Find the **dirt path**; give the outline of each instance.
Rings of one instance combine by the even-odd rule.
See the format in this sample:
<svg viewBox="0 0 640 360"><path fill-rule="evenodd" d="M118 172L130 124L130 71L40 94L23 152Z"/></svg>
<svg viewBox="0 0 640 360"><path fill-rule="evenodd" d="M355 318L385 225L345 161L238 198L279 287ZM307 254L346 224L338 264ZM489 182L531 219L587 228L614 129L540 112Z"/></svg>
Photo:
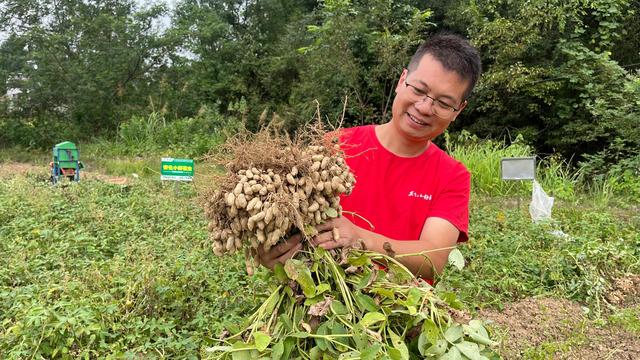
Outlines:
<svg viewBox="0 0 640 360"><path fill-rule="evenodd" d="M45 179L50 177L50 170L48 166L41 166L25 163L5 162L7 163L0 163L0 180L11 178L17 176L22 176L31 175ZM84 171L80 172L81 180L99 180L113 184L122 185L128 184L133 178L110 176L96 172Z"/></svg>
<svg viewBox="0 0 640 360"><path fill-rule="evenodd" d="M493 322L493 326L501 338L500 354L506 359L578 359L591 360L598 359L635 360L640 359L640 336L614 324L587 319L581 306L568 300L548 298L529 298L506 306L502 312L494 311L482 311L479 317ZM636 308L640 303L640 275L633 275L616 282L610 294L621 308Z"/></svg>

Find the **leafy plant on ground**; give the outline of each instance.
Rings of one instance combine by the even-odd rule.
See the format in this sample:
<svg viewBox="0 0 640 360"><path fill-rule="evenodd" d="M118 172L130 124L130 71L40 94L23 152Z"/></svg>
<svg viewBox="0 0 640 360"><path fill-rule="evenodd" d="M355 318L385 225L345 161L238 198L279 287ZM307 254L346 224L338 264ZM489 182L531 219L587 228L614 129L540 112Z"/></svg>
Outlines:
<svg viewBox="0 0 640 360"><path fill-rule="evenodd" d="M0 253L12 255L0 257L0 358L18 359L40 356L44 358L94 357L98 358L148 357L197 358L201 348L212 345L214 336L222 330L224 321L240 321L241 315L252 309L261 280L246 277L242 259L234 257L222 259L214 257L207 245L204 219L194 201L195 193L192 186L165 186L156 181L140 181L124 186L89 180L53 187L44 179L17 177L0 181Z"/></svg>
<svg viewBox="0 0 640 360"><path fill-rule="evenodd" d="M613 279L623 274L640 272L640 228L632 219L622 220L601 205L587 205L582 201L556 203L552 215L554 220L548 223L534 224L523 206L517 207L514 201L476 196L472 198L469 246L461 248L469 264L464 272L446 272L441 285L460 293L463 302L474 303L479 307L498 306L524 297L545 294L551 294L585 303L595 315L607 308L605 294Z"/></svg>
<svg viewBox="0 0 640 360"><path fill-rule="evenodd" d="M460 304L452 292L439 294L426 282L417 280L412 273L393 258L381 254L346 248L339 252L315 248L275 268L276 283L271 293L257 311L239 326L228 326L233 335L223 337L222 342L226 345L209 348L213 359L251 359L255 358L288 359L292 358L313 359L399 359L421 358L486 359L492 352L489 346L494 345L481 321L473 320L463 324L452 315L460 315ZM388 271L377 270L374 262L383 262L389 266Z"/></svg>

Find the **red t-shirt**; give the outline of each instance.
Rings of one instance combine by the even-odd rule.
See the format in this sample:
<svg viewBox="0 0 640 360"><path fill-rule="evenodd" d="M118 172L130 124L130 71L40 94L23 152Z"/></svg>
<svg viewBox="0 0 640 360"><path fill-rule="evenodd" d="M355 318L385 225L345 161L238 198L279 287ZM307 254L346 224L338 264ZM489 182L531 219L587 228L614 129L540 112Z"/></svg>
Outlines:
<svg viewBox="0 0 640 360"><path fill-rule="evenodd" d="M418 240L427 217L438 217L447 220L460 231L458 243L468 240L468 208L470 188L470 174L463 164L453 159L433 143L419 156L408 158L397 156L382 146L375 133L375 125L354 128L344 129L341 136L347 163L356 177L356 184L351 195L341 197L341 204L344 210L356 213L372 224L374 228L359 217L345 214L355 225L395 240Z"/></svg>

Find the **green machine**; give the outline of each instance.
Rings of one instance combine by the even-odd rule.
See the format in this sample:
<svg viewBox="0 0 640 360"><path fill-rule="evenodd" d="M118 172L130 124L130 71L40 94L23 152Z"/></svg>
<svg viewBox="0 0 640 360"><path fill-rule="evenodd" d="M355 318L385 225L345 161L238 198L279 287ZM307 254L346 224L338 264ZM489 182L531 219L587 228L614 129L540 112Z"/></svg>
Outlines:
<svg viewBox="0 0 640 360"><path fill-rule="evenodd" d="M79 151L74 143L67 141L55 145L53 148L53 160L50 164L51 172L51 180L54 185L56 183L65 177L72 181L79 181L80 177L80 171L83 167L83 166L79 159Z"/></svg>

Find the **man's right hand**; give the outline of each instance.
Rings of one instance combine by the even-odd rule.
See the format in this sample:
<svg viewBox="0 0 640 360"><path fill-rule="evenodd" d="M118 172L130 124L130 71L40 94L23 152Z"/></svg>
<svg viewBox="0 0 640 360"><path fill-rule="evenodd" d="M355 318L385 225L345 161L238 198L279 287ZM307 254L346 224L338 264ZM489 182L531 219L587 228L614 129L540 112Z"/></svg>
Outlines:
<svg viewBox="0 0 640 360"><path fill-rule="evenodd" d="M293 257L296 253L302 249L302 244L301 242L302 238L301 234L292 235L288 240L278 244L267 251L266 252L261 244L258 248L258 252L257 259L260 264L268 268L273 270L276 263L280 263L284 264L287 260Z"/></svg>

